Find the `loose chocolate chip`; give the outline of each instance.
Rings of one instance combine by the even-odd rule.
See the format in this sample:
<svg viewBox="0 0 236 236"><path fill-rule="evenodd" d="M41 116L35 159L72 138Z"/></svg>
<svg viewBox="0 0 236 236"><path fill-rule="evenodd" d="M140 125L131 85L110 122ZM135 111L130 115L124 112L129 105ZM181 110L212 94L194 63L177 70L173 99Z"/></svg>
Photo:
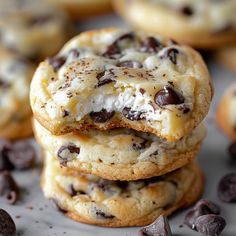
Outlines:
<svg viewBox="0 0 236 236"><path fill-rule="evenodd" d="M13 166L8 157L8 151L10 150L11 144L10 142L4 139L0 139L0 171L8 170L12 170L13 168Z"/></svg>
<svg viewBox="0 0 236 236"><path fill-rule="evenodd" d="M14 222L12 218L5 210L1 209L0 210L0 236L16 236L16 227Z"/></svg>
<svg viewBox="0 0 236 236"><path fill-rule="evenodd" d="M236 173L232 173L225 175L220 181L218 187L218 196L221 201L230 203L231 202L236 202Z"/></svg>
<svg viewBox="0 0 236 236"><path fill-rule="evenodd" d="M155 97L154 98L155 103L160 106L170 105L174 104L175 105L184 103L184 99L183 95L175 91L172 87L168 86L165 86L163 89L156 93Z"/></svg>
<svg viewBox="0 0 236 236"><path fill-rule="evenodd" d="M96 123L104 123L111 119L114 116L115 112L113 111L109 112L105 109L100 110L102 111L96 112L92 112L89 114L91 119Z"/></svg>
<svg viewBox="0 0 236 236"><path fill-rule="evenodd" d="M67 59L63 56L56 56L48 59L49 64L53 66L55 72L59 70L61 67L62 66L65 64L66 60Z"/></svg>
<svg viewBox="0 0 236 236"><path fill-rule="evenodd" d="M95 208L95 213L97 218L102 219L112 219L115 217L113 215L109 214L106 213L101 210L102 209Z"/></svg>
<svg viewBox="0 0 236 236"><path fill-rule="evenodd" d="M185 216L185 218L184 222L190 229L195 230L196 230L196 227L195 222L198 217L203 215L212 214L220 214L220 210L218 206L214 203L204 199L202 199L195 205L193 209L188 212Z"/></svg>
<svg viewBox="0 0 236 236"><path fill-rule="evenodd" d="M186 16L192 16L194 13L193 9L189 6L183 6L180 10L180 12Z"/></svg>
<svg viewBox="0 0 236 236"><path fill-rule="evenodd" d="M23 170L31 168L34 165L36 157L35 149L34 149L29 140L23 140L13 143L9 151L8 152L8 157L10 161L14 167L15 168L19 170Z"/></svg>
<svg viewBox="0 0 236 236"><path fill-rule="evenodd" d="M218 215L210 214L206 215L200 216L196 219L195 223L197 231L204 235L209 236L215 236L220 235L220 234L224 229L226 225L226 222L224 218Z"/></svg>
<svg viewBox="0 0 236 236"><path fill-rule="evenodd" d="M142 64L138 61L133 61L127 60L129 61L125 61L117 63L118 68L119 67L134 68L142 68Z"/></svg>
<svg viewBox="0 0 236 236"><path fill-rule="evenodd" d="M236 158L236 142L233 142L233 144L232 142L228 148L229 155L233 158Z"/></svg>
<svg viewBox="0 0 236 236"><path fill-rule="evenodd" d="M73 157L69 154L74 154L78 155L80 152L80 148L75 145L76 144L70 143L69 144L65 146L61 146L57 153L57 155L60 159L60 164L66 166L67 162L70 161L75 158L73 155Z"/></svg>
<svg viewBox="0 0 236 236"><path fill-rule="evenodd" d="M172 63L176 65L177 63L177 56L179 53L179 51L175 48L169 48L169 49L165 51L164 56L161 58L168 58Z"/></svg>
<svg viewBox="0 0 236 236"><path fill-rule="evenodd" d="M151 224L142 228L139 232L139 236L172 236L172 233L167 219L166 216L161 216L158 218Z"/></svg>
<svg viewBox="0 0 236 236"><path fill-rule="evenodd" d="M153 37L148 37L142 42L141 51L144 52L151 53L158 52L163 48L162 43L161 45L160 41Z"/></svg>
<svg viewBox="0 0 236 236"><path fill-rule="evenodd" d="M9 204L13 204L18 200L20 191L19 192L19 188L12 176L8 171L2 171L4 172L0 172L0 196L5 197L7 201Z"/></svg>
<svg viewBox="0 0 236 236"><path fill-rule="evenodd" d="M144 119L143 114L142 112L138 111L131 110L131 108L127 107L125 107L122 112L123 116L132 121L136 121Z"/></svg>

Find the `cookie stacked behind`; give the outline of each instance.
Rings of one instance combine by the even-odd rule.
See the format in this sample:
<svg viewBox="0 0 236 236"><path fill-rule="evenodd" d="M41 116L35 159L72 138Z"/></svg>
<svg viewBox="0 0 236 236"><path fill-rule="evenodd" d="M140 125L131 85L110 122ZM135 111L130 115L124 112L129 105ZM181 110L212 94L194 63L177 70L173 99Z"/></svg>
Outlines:
<svg viewBox="0 0 236 236"><path fill-rule="evenodd" d="M148 224L161 214L169 214L179 208L189 205L199 197L203 188L203 180L201 172L194 160L205 134L205 130L201 123L208 111L212 95L211 82L205 65L198 53L191 49L159 36L146 35L141 33L127 32L117 29L103 29L83 33L71 40L58 55L41 63L37 69L31 85L30 98L35 119L34 124L35 134L45 153L45 165L42 183L42 187L46 197L52 199L58 208L71 218L83 222L107 226L130 226Z"/></svg>

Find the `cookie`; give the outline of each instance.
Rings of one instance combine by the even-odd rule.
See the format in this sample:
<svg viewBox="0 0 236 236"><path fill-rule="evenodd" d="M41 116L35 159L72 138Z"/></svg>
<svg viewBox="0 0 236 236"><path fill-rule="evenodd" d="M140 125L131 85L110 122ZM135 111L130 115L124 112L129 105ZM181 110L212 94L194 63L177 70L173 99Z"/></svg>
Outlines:
<svg viewBox="0 0 236 236"><path fill-rule="evenodd" d="M28 61L23 57L18 54L0 46L0 113L0 137L14 139L26 137L32 134L31 121L31 110L29 102L29 92L30 82L34 72L35 66Z"/></svg>
<svg viewBox="0 0 236 236"><path fill-rule="evenodd" d="M176 210L188 206L196 201L202 193L204 182L202 173L197 163L194 162L173 172L163 176L149 179L130 182L120 181L111 181L102 179L94 175L86 175L70 169L61 169L54 157L47 153L45 160L44 171L41 184L45 197L52 200L59 210L68 217L81 222L103 226L116 227L145 225L151 223L160 215L169 215Z"/></svg>
<svg viewBox="0 0 236 236"><path fill-rule="evenodd" d="M223 132L226 135L232 140L236 140L236 114L235 110L236 104L236 84L232 84L229 88L227 88L219 102L218 107L216 113L216 121L218 125L218 126Z"/></svg>
<svg viewBox="0 0 236 236"><path fill-rule="evenodd" d="M111 0L85 0L87 1L81 0L46 0L50 3L62 8L62 9L67 11L69 16L73 19L82 19L101 14L107 13L111 11Z"/></svg>
<svg viewBox="0 0 236 236"><path fill-rule="evenodd" d="M82 33L67 43L58 55L41 63L35 73L31 86L31 105L36 119L46 128L56 135L84 130L90 128L95 128L101 130L107 130L113 128L127 128L151 133L171 141L175 141L188 134L202 121L208 111L212 96L211 83L207 69L202 59L198 53L189 47L177 44L171 40L166 39L160 36L155 37L141 33L129 32L113 28Z"/></svg>
<svg viewBox="0 0 236 236"><path fill-rule="evenodd" d="M117 129L109 131L103 131L93 130L85 131L79 134L68 134L60 136L55 136L51 134L36 121L34 121L34 129L36 138L43 148L52 154L51 155L56 157L62 167L68 167L75 170L99 176L106 179L117 180L134 180L152 177L153 176L159 176L177 169L187 164L195 158L205 134L205 129L202 124L189 135L174 143L171 143L160 139L154 135L141 132L137 132L127 129Z"/></svg>
<svg viewBox="0 0 236 236"><path fill-rule="evenodd" d="M0 1L0 43L6 47L10 48L27 57L34 60L39 61L43 60L48 56L54 55L68 39L69 35L69 29L68 22L65 15L60 10L44 4L40 1L25 1L12 0L8 1Z"/></svg>
<svg viewBox="0 0 236 236"><path fill-rule="evenodd" d="M230 48L225 48L220 50L217 52L216 53L216 57L220 63L224 64L224 65L230 69L234 70L235 72L236 70L236 47L228 47Z"/></svg>
<svg viewBox="0 0 236 236"><path fill-rule="evenodd" d="M236 0L221 1L201 0L196 1L194 0L181 0L177 1L167 0L154 0L156 1L148 0L113 0L114 7L119 14L132 25L137 28L145 31L149 31L159 33L168 37L170 37L195 47L205 49L212 49L222 47L231 44L235 44L236 36L236 19L235 15L236 5Z"/></svg>

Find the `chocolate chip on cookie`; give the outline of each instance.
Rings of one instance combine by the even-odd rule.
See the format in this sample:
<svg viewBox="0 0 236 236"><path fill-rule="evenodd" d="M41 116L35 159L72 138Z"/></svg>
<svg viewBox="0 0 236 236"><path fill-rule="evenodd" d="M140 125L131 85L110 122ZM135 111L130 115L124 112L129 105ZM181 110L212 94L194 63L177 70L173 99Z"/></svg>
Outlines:
<svg viewBox="0 0 236 236"><path fill-rule="evenodd" d="M194 13L193 9L189 6L183 6L180 10L181 13L186 16L192 16Z"/></svg>
<svg viewBox="0 0 236 236"><path fill-rule="evenodd" d="M29 140L23 140L13 143L12 145L8 152L8 157L14 168L21 170L29 169L30 168L34 165L36 157L35 149L34 148L30 142Z"/></svg>
<svg viewBox="0 0 236 236"><path fill-rule="evenodd" d="M143 113L139 111L130 110L132 109L128 107L125 107L122 112L123 116L130 120L135 121L136 121L144 119L144 118L143 115L142 117Z"/></svg>
<svg viewBox="0 0 236 236"><path fill-rule="evenodd" d="M115 217L113 215L105 213L105 212L100 209L99 210L96 206L94 209L94 210L96 217L96 218L101 219L112 219Z"/></svg>
<svg viewBox="0 0 236 236"><path fill-rule="evenodd" d="M16 236L16 227L14 222L12 218L5 210L1 209L0 210L0 235L3 236Z"/></svg>
<svg viewBox="0 0 236 236"><path fill-rule="evenodd" d="M206 215L203 215L198 217L195 222L196 228L198 232L204 235L209 236L217 236L221 234L221 233L224 229L226 225L226 222L224 218L218 215L210 214Z"/></svg>
<svg viewBox="0 0 236 236"><path fill-rule="evenodd" d="M129 61L125 61L117 63L118 68L119 67L134 68L142 68L142 64L138 61L134 61L128 60Z"/></svg>
<svg viewBox="0 0 236 236"><path fill-rule="evenodd" d="M175 48L170 48L166 50L164 54L161 58L168 58L172 63L176 65L177 63L177 55L179 54L179 50Z"/></svg>
<svg viewBox="0 0 236 236"><path fill-rule="evenodd" d="M19 192L19 188L12 176L8 171L2 171L4 172L0 172L0 196L5 197L7 201L9 204L13 204L18 200L20 191Z"/></svg>
<svg viewBox="0 0 236 236"><path fill-rule="evenodd" d="M175 91L172 87L168 86L165 86L163 89L156 93L155 97L154 98L155 103L160 106L173 105L173 104L176 105L184 103L184 99L183 95Z"/></svg>
<svg viewBox="0 0 236 236"><path fill-rule="evenodd" d="M59 70L65 63L66 62L66 58L63 56L56 56L48 59L49 64L53 66L55 72Z"/></svg>
<svg viewBox="0 0 236 236"><path fill-rule="evenodd" d="M110 71L105 71L98 73L96 77L98 80L98 87L102 86L106 84L112 83L114 81L114 77L115 77L114 73L112 69L108 70Z"/></svg>
<svg viewBox="0 0 236 236"><path fill-rule="evenodd" d="M142 42L141 51L144 52L150 53L159 52L163 47L163 46L158 39L157 39L153 37L148 37Z"/></svg>
<svg viewBox="0 0 236 236"><path fill-rule="evenodd" d="M230 203L232 202L236 202L236 173L232 173L225 175L220 181L218 187L218 196L221 201Z"/></svg>
<svg viewBox="0 0 236 236"><path fill-rule="evenodd" d="M100 110L102 111L96 112L91 112L89 115L92 120L97 123L104 123L111 119L114 116L115 112L113 111L109 112L105 109Z"/></svg>
<svg viewBox="0 0 236 236"><path fill-rule="evenodd" d="M172 233L169 225L168 220L166 216L161 216L158 218L151 224L142 228L139 232L139 236L172 236Z"/></svg>

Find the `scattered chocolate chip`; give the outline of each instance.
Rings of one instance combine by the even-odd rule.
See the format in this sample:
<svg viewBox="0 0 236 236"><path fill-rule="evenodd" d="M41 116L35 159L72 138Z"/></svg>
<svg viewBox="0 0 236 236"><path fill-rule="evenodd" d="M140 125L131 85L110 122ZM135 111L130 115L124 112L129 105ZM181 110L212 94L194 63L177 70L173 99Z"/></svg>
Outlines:
<svg viewBox="0 0 236 236"><path fill-rule="evenodd" d="M156 93L155 97L154 98L155 103L160 106L170 105L174 104L175 105L184 103L184 99L183 95L175 91L172 87L168 86L165 86L163 89Z"/></svg>
<svg viewBox="0 0 236 236"><path fill-rule="evenodd" d="M236 202L236 173L232 173L225 175L220 181L218 187L218 196L221 201L230 203L232 202Z"/></svg>
<svg viewBox="0 0 236 236"><path fill-rule="evenodd" d="M136 121L144 119L144 118L143 115L142 117L143 113L139 111L130 110L132 109L128 107L125 107L122 112L123 116L128 119L134 121Z"/></svg>
<svg viewBox="0 0 236 236"><path fill-rule="evenodd" d="M186 16L192 16L194 13L193 9L189 6L183 6L180 10L180 12Z"/></svg>
<svg viewBox="0 0 236 236"><path fill-rule="evenodd" d="M142 68L142 64L138 61L134 61L128 60L130 61L125 61L117 63L117 66L120 67L135 68Z"/></svg>
<svg viewBox="0 0 236 236"><path fill-rule="evenodd" d="M72 160L76 157L75 156L71 156L70 154L74 154L78 155L80 152L80 148L75 145L76 144L70 143L67 145L61 146L57 153L57 155L60 159L60 164L66 166L67 162Z"/></svg>
<svg viewBox="0 0 236 236"><path fill-rule="evenodd" d="M8 170L12 170L14 168L8 157L8 151L10 150L11 144L10 142L4 139L0 139L0 171Z"/></svg>
<svg viewBox="0 0 236 236"><path fill-rule="evenodd" d="M14 167L15 168L19 170L23 170L31 168L34 165L36 157L35 149L34 149L29 140L20 140L22 141L17 141L14 143L12 145L9 151L8 152L8 157L10 161Z"/></svg>
<svg viewBox="0 0 236 236"><path fill-rule="evenodd" d="M13 204L18 200L20 191L18 186L10 173L11 172L5 171L1 172L0 173L0 196L4 197L5 198L9 204Z"/></svg>
<svg viewBox="0 0 236 236"><path fill-rule="evenodd" d="M139 90L142 95L146 92L145 89L141 88Z"/></svg>
<svg viewBox="0 0 236 236"><path fill-rule="evenodd" d="M167 49L164 53L164 55L160 58L168 58L172 63L176 65L177 63L177 56L179 53L178 49L174 48L171 48Z"/></svg>
<svg viewBox="0 0 236 236"><path fill-rule="evenodd" d="M49 64L53 66L55 72L59 70L61 67L62 66L65 64L66 60L67 59L63 56L54 56L56 57L48 58L48 60Z"/></svg>
<svg viewBox="0 0 236 236"><path fill-rule="evenodd" d="M139 232L139 236L172 236L172 233L169 225L168 220L166 216L161 216L158 218L151 224L142 228Z"/></svg>
<svg viewBox="0 0 236 236"><path fill-rule="evenodd" d="M96 123L104 123L111 119L114 116L115 112L113 111L109 112L105 109L100 110L102 111L96 112L92 112L89 114L91 119Z"/></svg>
<svg viewBox="0 0 236 236"><path fill-rule="evenodd" d="M115 217L113 215L109 214L106 213L101 210L102 209L95 208L95 213L97 218L102 219L112 219Z"/></svg>
<svg viewBox="0 0 236 236"><path fill-rule="evenodd" d="M16 236L16 227L14 222L12 218L5 210L1 209L0 210L0 236Z"/></svg>
<svg viewBox="0 0 236 236"><path fill-rule="evenodd" d="M187 225L190 229L195 230L196 230L196 227L195 222L198 217L204 215L213 214L217 215L220 214L220 210L218 206L214 203L204 199L198 201L196 205L195 205L193 209L186 213L185 218L184 222L186 226Z"/></svg>
<svg viewBox="0 0 236 236"><path fill-rule="evenodd" d="M230 144L228 148L228 152L229 154L232 158L236 158L236 142L234 142Z"/></svg>
<svg viewBox="0 0 236 236"><path fill-rule="evenodd" d="M162 43L161 45L160 41L153 37L148 37L142 42L141 51L144 52L151 53L158 52L163 48Z"/></svg>
<svg viewBox="0 0 236 236"><path fill-rule="evenodd" d="M206 215L203 215L198 217L195 222L196 227L197 231L204 235L209 236L215 236L220 235L220 234L224 229L226 225L226 222L224 218L218 215L210 214Z"/></svg>

